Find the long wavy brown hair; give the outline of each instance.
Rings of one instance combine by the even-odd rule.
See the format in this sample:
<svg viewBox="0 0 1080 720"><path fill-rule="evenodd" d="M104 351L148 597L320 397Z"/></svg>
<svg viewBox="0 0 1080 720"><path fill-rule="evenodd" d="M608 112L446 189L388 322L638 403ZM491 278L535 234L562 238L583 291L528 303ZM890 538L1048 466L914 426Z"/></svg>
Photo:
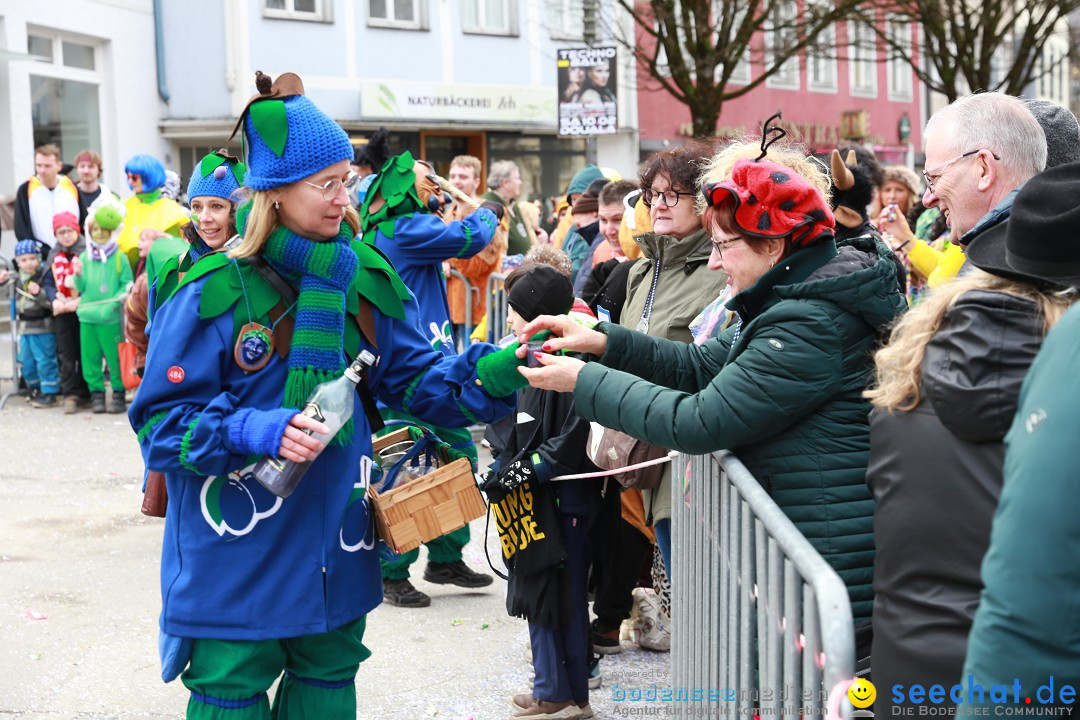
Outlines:
<svg viewBox="0 0 1080 720"><path fill-rule="evenodd" d="M919 405L922 395L922 363L927 345L940 328L945 315L965 293L975 290L986 290L1006 293L1035 302L1043 321L1044 335L1057 322L1069 307L1080 298L1076 290L1051 290L1029 283L1000 277L973 268L964 276L936 289L921 303L902 315L893 328L888 343L875 353L876 379L873 387L863 393L876 409L909 412Z"/></svg>

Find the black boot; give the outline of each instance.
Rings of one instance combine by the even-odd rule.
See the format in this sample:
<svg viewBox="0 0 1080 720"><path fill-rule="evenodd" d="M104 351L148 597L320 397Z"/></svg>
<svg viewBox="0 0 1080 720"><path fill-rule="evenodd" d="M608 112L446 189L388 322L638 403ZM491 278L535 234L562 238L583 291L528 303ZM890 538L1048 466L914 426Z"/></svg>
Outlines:
<svg viewBox="0 0 1080 720"><path fill-rule="evenodd" d="M386 602L399 607L416 608L429 606L431 601L430 597L414 587L407 578L399 580L383 579L384 598Z"/></svg>
<svg viewBox="0 0 1080 720"><path fill-rule="evenodd" d="M475 588L484 587L492 584L494 578L490 575L476 572L471 569L461 560L450 563L440 563L428 562L424 575L424 580L436 584L450 584L466 588Z"/></svg>
<svg viewBox="0 0 1080 720"><path fill-rule="evenodd" d="M91 407L92 413L97 414L105 413L106 411L105 392L91 392Z"/></svg>
<svg viewBox="0 0 1080 720"><path fill-rule="evenodd" d="M113 390L108 408L108 412L114 414L118 414L126 412L126 407L125 394L123 390Z"/></svg>

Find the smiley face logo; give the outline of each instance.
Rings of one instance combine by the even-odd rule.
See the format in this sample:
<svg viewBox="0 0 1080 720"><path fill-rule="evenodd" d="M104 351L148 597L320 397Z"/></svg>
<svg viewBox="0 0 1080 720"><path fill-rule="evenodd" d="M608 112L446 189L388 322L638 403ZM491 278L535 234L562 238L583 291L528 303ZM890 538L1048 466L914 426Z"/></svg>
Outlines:
<svg viewBox="0 0 1080 720"><path fill-rule="evenodd" d="M871 682L861 678L855 680L849 687L847 694L850 701L856 708L864 709L870 707L874 702L876 698L876 688Z"/></svg>

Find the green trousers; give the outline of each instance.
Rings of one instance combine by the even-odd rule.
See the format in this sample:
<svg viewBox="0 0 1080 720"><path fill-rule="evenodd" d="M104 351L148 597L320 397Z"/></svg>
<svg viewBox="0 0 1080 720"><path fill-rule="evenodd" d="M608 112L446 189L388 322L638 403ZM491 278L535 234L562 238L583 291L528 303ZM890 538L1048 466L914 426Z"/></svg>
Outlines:
<svg viewBox="0 0 1080 720"><path fill-rule="evenodd" d="M182 682L191 692L186 717L190 720L293 720L312 718L323 720L355 720L357 713L355 677L359 664L372 654L362 643L367 617L363 617L332 632L280 640L250 641L194 640L190 664L182 676ZM272 706L268 702L267 691L284 670Z"/></svg>
<svg viewBox="0 0 1080 720"><path fill-rule="evenodd" d="M477 450L468 428L445 428L422 422L410 415L384 408L380 411L385 420L404 419L424 425L434 431L442 440L469 457L475 470L478 462ZM469 525L465 526L446 535L426 543L429 562L440 563L452 563L462 559L462 550L470 539ZM410 575L409 567L418 559L419 549L415 549L399 555L393 562L381 561L383 579L394 580L408 579ZM389 432L397 427L391 426Z"/></svg>
<svg viewBox="0 0 1080 720"><path fill-rule="evenodd" d="M118 349L118 345L124 339L120 323L99 325L82 322L80 328L81 359L83 375L90 392L105 392L104 375L102 369L102 358L104 358L109 370L112 389L120 393L124 392Z"/></svg>

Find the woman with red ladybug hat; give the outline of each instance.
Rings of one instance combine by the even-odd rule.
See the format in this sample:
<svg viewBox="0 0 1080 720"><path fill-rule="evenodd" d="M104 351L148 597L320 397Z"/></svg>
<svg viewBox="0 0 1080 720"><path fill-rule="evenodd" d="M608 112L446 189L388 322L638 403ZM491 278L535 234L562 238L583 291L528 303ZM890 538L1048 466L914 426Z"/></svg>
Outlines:
<svg viewBox="0 0 1080 720"><path fill-rule="evenodd" d="M864 482L869 453L868 404L862 397L871 369L871 354L883 329L906 307L887 247L868 236L837 244L833 231L835 221L826 200L810 181L784 166L765 160L767 142L758 160L737 160L728 180L703 186L707 207L703 220L714 244L708 267L727 272L731 278L733 323L717 337L698 346L651 337L603 322L592 331L552 317L540 317L522 330L530 335L545 327L557 334L544 345L548 353L567 348L597 356L596 363L539 353L543 367L518 370L536 387L573 392L578 415L654 444L694 454L731 449L847 584L856 624L868 627L873 599L873 502Z"/></svg>

